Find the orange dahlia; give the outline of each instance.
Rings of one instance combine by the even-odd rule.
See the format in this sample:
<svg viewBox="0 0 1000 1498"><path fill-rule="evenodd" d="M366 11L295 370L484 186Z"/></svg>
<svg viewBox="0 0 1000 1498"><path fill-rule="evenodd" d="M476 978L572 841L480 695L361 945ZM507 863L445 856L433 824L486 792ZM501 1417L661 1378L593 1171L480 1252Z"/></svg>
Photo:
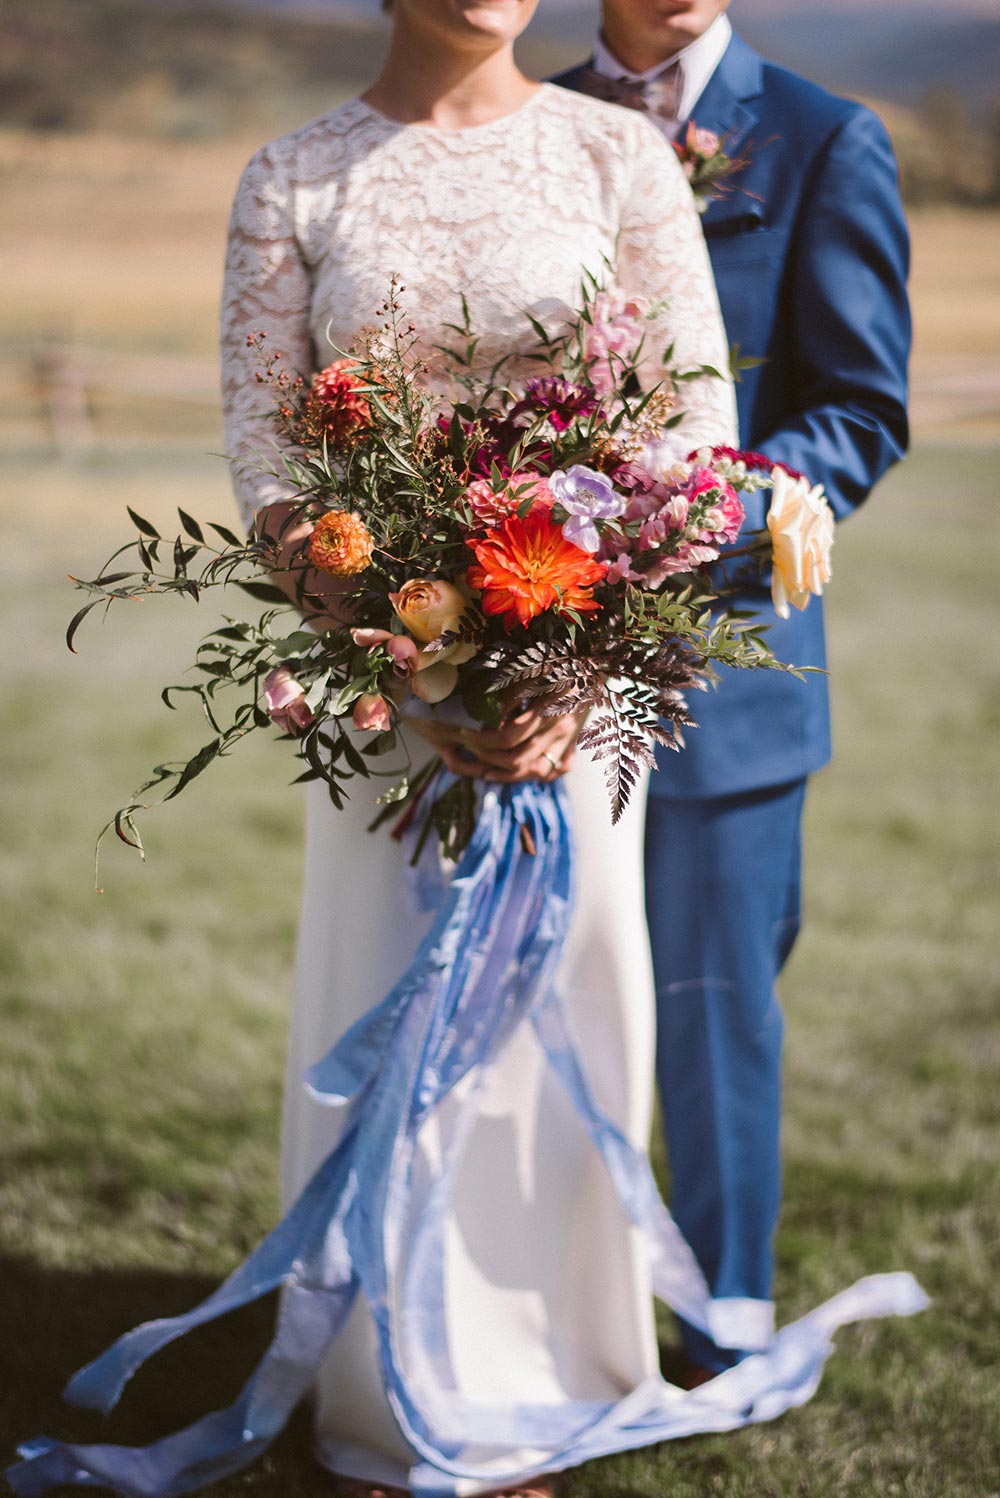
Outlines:
<svg viewBox="0 0 1000 1498"><path fill-rule="evenodd" d="M365 379L359 374L363 367L355 360L344 358L335 361L313 376L306 406L307 420L319 435L325 435L331 442L342 443L348 441L370 427L372 419L371 406L366 396L367 386Z"/></svg>
<svg viewBox="0 0 1000 1498"><path fill-rule="evenodd" d="M341 510L332 510L325 513L316 523L309 540L309 558L317 568L333 576L346 577L362 572L369 566L373 549L373 538L359 515Z"/></svg>
<svg viewBox="0 0 1000 1498"><path fill-rule="evenodd" d="M562 529L545 510L535 510L523 518L513 515L482 539L468 542L478 563L470 567L466 576L470 586L482 590L482 608L487 615L504 615L507 629L526 624L545 610L588 612L601 607L592 597L591 588L604 577L608 566L564 538Z"/></svg>

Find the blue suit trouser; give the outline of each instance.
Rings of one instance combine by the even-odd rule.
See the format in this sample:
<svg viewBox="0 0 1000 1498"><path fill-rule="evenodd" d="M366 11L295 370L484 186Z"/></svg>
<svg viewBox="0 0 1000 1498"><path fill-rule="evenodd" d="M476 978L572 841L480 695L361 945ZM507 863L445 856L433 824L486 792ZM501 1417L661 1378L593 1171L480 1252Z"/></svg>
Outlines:
<svg viewBox="0 0 1000 1498"><path fill-rule="evenodd" d="M782 1018L774 983L795 942L800 922L801 822L806 780L773 787L700 801L650 796L646 832L646 896L657 993L657 1073L672 1180L672 1212L700 1262L714 1296L770 1301L772 1293L773 1243L781 1196L780 1135ZM717 1370L732 1364L741 1354L722 1350L682 1322L685 1349L691 1360Z"/></svg>

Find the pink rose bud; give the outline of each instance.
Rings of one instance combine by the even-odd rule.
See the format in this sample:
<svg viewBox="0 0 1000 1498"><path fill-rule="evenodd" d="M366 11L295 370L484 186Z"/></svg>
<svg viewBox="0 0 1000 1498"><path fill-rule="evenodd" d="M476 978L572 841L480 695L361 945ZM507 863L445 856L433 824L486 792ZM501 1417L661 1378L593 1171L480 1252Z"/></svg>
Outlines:
<svg viewBox="0 0 1000 1498"><path fill-rule="evenodd" d="M314 715L305 702L305 690L286 667L282 666L271 671L265 679L263 686L263 694L265 710L271 719L282 731L292 734L301 733L315 721Z"/></svg>
<svg viewBox="0 0 1000 1498"><path fill-rule="evenodd" d="M693 134L693 142L689 131L689 144L703 157L710 158L718 152L720 147L720 140L717 134L708 129L696 128Z"/></svg>
<svg viewBox="0 0 1000 1498"><path fill-rule="evenodd" d="M386 731L392 727L391 714L389 704L384 697L376 693L366 693L357 699L353 712L353 723L355 728L362 731Z"/></svg>
<svg viewBox="0 0 1000 1498"><path fill-rule="evenodd" d="M416 670L420 652L414 641L408 636L394 634L390 631L374 628L355 628L350 631L355 644L370 650L381 646L385 648L392 660L395 673L400 676L409 676Z"/></svg>
<svg viewBox="0 0 1000 1498"><path fill-rule="evenodd" d="M391 633L386 630L375 628L366 628L354 627L350 632L354 643L359 646L370 649L382 644L391 637Z"/></svg>

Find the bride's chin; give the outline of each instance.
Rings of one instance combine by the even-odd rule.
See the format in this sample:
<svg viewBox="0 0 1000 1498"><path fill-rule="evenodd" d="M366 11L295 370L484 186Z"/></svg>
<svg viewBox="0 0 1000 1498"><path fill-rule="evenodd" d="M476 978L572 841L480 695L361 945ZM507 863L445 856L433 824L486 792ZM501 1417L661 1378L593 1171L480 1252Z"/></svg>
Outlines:
<svg viewBox="0 0 1000 1498"><path fill-rule="evenodd" d="M471 33L507 41L514 41L528 25L537 8L538 0L404 0L414 15L454 28L467 36ZM398 7L402 9L403 0L397 0Z"/></svg>

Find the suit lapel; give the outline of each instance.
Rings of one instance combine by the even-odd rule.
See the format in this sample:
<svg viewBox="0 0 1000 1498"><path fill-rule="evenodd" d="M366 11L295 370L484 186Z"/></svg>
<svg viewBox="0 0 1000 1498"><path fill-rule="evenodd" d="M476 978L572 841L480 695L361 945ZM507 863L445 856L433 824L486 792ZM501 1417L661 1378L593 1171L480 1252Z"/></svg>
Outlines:
<svg viewBox="0 0 1000 1498"><path fill-rule="evenodd" d="M721 137L727 154L736 156L747 141L759 118L756 102L763 91L763 66L761 58L735 33L727 49L693 109L692 116L698 127L711 130ZM763 218L763 205L747 194L735 190L715 199L710 203L702 222L707 235L726 226L734 228L745 220ZM743 173L733 179L734 187L742 179Z"/></svg>
<svg viewBox="0 0 1000 1498"><path fill-rule="evenodd" d="M763 93L763 68L761 58L738 36L734 34L716 69L695 105L691 115L698 126L725 136L730 155L737 150L756 122L758 116L753 101Z"/></svg>

